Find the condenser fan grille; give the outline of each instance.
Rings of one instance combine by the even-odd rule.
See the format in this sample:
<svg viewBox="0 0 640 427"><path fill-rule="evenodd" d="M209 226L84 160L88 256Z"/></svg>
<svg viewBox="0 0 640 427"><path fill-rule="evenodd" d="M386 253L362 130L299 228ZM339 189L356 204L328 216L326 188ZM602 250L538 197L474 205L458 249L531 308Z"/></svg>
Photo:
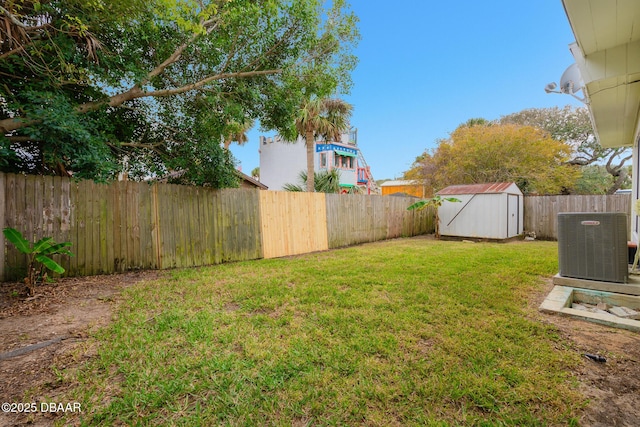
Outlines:
<svg viewBox="0 0 640 427"><path fill-rule="evenodd" d="M626 213L559 213L558 218L558 236L560 276L593 280L623 283L628 282L627 217Z"/></svg>

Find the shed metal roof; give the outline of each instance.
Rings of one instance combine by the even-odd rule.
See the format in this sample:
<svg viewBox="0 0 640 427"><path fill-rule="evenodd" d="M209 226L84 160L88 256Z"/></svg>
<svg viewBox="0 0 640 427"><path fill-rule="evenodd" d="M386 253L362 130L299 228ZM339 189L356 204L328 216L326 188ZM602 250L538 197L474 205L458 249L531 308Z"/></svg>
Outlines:
<svg viewBox="0 0 640 427"><path fill-rule="evenodd" d="M380 185L381 187L398 186L411 186L420 185L420 184L414 181L406 180L391 180L385 182Z"/></svg>
<svg viewBox="0 0 640 427"><path fill-rule="evenodd" d="M449 195L472 194L493 194L506 192L511 187L516 184L512 182L502 182L498 183L471 184L461 185L455 185L449 186L437 192L438 195Z"/></svg>

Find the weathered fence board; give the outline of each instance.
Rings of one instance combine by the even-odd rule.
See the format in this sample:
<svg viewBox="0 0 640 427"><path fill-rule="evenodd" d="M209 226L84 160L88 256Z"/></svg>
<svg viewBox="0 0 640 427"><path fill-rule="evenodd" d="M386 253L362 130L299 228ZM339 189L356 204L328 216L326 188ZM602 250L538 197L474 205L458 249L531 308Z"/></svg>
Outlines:
<svg viewBox="0 0 640 427"><path fill-rule="evenodd" d="M220 212L218 228L222 245L221 262L246 260L259 258L263 257L262 242L262 231L260 218L261 202L260 196L263 192L256 189L247 189L242 188L219 190L219 203L216 210Z"/></svg>
<svg viewBox="0 0 640 427"><path fill-rule="evenodd" d="M4 174L0 173L0 228L4 228L5 224L5 210L6 202L5 197L6 179ZM6 245L4 235L3 233L0 233L0 281L2 281L5 276L5 247Z"/></svg>
<svg viewBox="0 0 640 427"><path fill-rule="evenodd" d="M259 191L254 189L235 189L215 190L206 188L132 182L117 182L107 185L46 176L26 176L0 173L0 227L13 227L19 230L31 241L48 236L59 242L70 241L75 256L55 258L65 267L67 275L75 276L122 272L127 270L198 266L223 262L294 255L354 244L402 236L411 236L433 231L433 211L413 212L405 208L416 199L357 195L334 195ZM27 257L1 239L0 244L0 280L13 280L25 276Z"/></svg>
<svg viewBox="0 0 640 427"><path fill-rule="evenodd" d="M182 267L213 264L225 261L232 261L261 258L259 215L259 202L257 190L245 189L215 191L211 189L171 185L159 185L154 191L158 197L149 203L149 212L152 217L148 231L152 241L160 241L160 248L150 245L151 251L159 254L158 268Z"/></svg>
<svg viewBox="0 0 640 427"><path fill-rule="evenodd" d="M56 257L71 276L88 275L127 271L133 269L147 269L201 265L262 257L258 190L239 189L218 191L211 189L161 184L152 185L134 182L116 182L109 185L98 184L88 181L74 181L57 177L0 174L0 228L13 227L21 231L30 242L46 236L60 242L70 240L75 257ZM0 280L10 280L23 277L26 270L27 257L5 242L2 236L0 247Z"/></svg>
<svg viewBox="0 0 640 427"><path fill-rule="evenodd" d="M428 209L420 212L407 211L407 207L415 202L415 198L405 197L376 196L362 195L347 195L327 194L327 220L329 247L333 248L403 236L412 236L434 231L434 221L429 219L433 212Z"/></svg>
<svg viewBox="0 0 640 427"><path fill-rule="evenodd" d="M347 197L330 193L327 197L327 218L329 247L334 248L347 246L361 243L374 241L375 225L373 215L373 201L371 196L353 195Z"/></svg>
<svg viewBox="0 0 640 427"><path fill-rule="evenodd" d="M524 198L524 232L535 232L538 239L556 240L558 235L557 230L557 214L561 212L618 212L631 213L631 195L627 194L617 195L580 195L558 196L528 196ZM629 228L630 226L630 215L629 217Z"/></svg>
<svg viewBox="0 0 640 427"><path fill-rule="evenodd" d="M387 238L396 238L404 236L403 228L404 216L411 216L410 212L406 211L407 204L409 201L396 197L387 197L383 199L385 203L385 213L387 224ZM403 212L403 215L394 215L395 212Z"/></svg>
<svg viewBox="0 0 640 427"><path fill-rule="evenodd" d="M318 193L288 192L260 191L260 208L263 254L264 258L271 258L306 253L328 249L327 234L327 218L325 194Z"/></svg>
<svg viewBox="0 0 640 427"><path fill-rule="evenodd" d="M435 233L435 208L431 207L418 211L415 210L409 211L402 217L403 221L402 230L402 236L414 236L432 233ZM400 206L396 209L404 208L406 210L405 204L407 206L414 203L416 199L410 199L398 205Z"/></svg>

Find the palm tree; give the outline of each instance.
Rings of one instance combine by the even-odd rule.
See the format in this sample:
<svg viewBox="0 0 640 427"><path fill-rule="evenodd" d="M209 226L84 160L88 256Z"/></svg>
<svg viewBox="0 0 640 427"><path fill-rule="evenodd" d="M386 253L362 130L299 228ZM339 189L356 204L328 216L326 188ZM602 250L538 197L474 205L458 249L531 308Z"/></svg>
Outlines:
<svg viewBox="0 0 640 427"><path fill-rule="evenodd" d="M338 169L333 169L330 171L321 171L315 174L313 182L314 182L314 188L315 192L324 193L340 193L340 188L339 184L340 176ZM302 184L298 185L289 183L284 185L283 188L285 191L296 192L305 192L305 185L308 181L306 171L301 171L299 175L299 179Z"/></svg>
<svg viewBox="0 0 640 427"><path fill-rule="evenodd" d="M307 154L307 179L306 186L308 192L314 192L314 163L315 141L317 137L323 137L327 139L339 140L342 132L348 129L352 109L352 105L340 99L320 98L307 99L302 105L298 111L298 115L295 121L295 128L299 136L303 137L305 141Z"/></svg>
<svg viewBox="0 0 640 427"><path fill-rule="evenodd" d="M246 118L241 122L237 122L233 120L229 120L225 129L223 142L224 148L228 150L231 143L234 142L241 146L245 144L249 139L246 132L254 126L254 120Z"/></svg>
<svg viewBox="0 0 640 427"><path fill-rule="evenodd" d="M259 167L255 167L251 172L252 179L253 178L258 179L259 181L260 173L260 169Z"/></svg>

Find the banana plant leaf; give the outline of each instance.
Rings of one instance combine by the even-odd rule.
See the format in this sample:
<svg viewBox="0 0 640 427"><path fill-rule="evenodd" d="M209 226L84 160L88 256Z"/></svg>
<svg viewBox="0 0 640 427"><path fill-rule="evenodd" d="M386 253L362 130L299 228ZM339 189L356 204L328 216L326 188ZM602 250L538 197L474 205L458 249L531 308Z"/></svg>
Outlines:
<svg viewBox="0 0 640 427"><path fill-rule="evenodd" d="M35 259L39 262L40 262L46 267L50 270L60 274L65 272L65 269L59 264L52 259L46 256L46 255L38 254L40 255L36 255Z"/></svg>
<svg viewBox="0 0 640 427"><path fill-rule="evenodd" d="M27 254L31 254L32 252L31 246L29 242L24 238L20 232L13 228L3 228L3 233L8 240L15 245L18 250L23 253Z"/></svg>

